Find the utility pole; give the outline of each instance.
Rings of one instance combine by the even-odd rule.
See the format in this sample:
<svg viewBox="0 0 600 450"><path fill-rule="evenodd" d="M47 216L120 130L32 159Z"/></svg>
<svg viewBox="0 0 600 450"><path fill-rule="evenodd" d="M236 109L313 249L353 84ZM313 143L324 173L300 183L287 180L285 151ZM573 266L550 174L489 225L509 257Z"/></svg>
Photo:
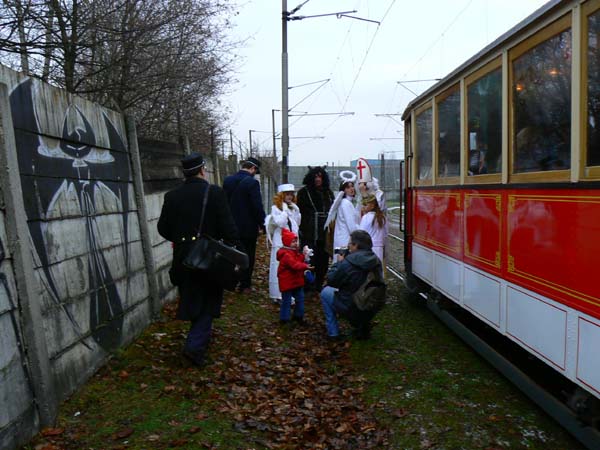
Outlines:
<svg viewBox="0 0 600 450"><path fill-rule="evenodd" d="M210 141L211 157L213 168L214 175L213 180L214 184L221 185L220 178L217 150L215 145L214 126L211 126L210 133Z"/></svg>
<svg viewBox="0 0 600 450"><path fill-rule="evenodd" d="M289 130L288 115L289 111L288 96L288 64L287 41L287 25L288 19L287 0L282 0L282 109L282 163L282 184L288 183L288 165L289 143Z"/></svg>
<svg viewBox="0 0 600 450"><path fill-rule="evenodd" d="M376 21L348 15L350 13L356 13L356 10L305 16L295 15L301 7L305 5L309 0L306 0L288 12L287 7L287 0L282 0L282 112L282 131L281 135L282 143L282 183L288 183L288 166L289 144L289 125L288 121L289 111L289 105L288 92L289 88L288 81L288 64L287 41L287 22L290 20L301 20L311 18L317 18L329 16L335 16L342 19L342 17L359 20L380 24L380 22Z"/></svg>
<svg viewBox="0 0 600 450"><path fill-rule="evenodd" d="M385 164L385 157L383 152L381 153L380 166L380 189L385 192L386 181Z"/></svg>
<svg viewBox="0 0 600 450"><path fill-rule="evenodd" d="M280 110L272 109L272 143L273 149L272 147L273 168L272 181L274 186L274 190L273 194L275 194L276 190L278 174L277 156L276 145L275 122L275 112Z"/></svg>
<svg viewBox="0 0 600 450"><path fill-rule="evenodd" d="M249 147L250 157L254 156L253 155L252 144L252 131L254 130L249 130Z"/></svg>

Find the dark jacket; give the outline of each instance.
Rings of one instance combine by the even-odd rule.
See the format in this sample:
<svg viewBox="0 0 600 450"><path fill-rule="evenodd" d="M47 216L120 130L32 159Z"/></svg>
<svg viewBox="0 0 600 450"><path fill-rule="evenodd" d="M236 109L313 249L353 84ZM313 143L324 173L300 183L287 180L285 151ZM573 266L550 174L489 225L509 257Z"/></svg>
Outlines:
<svg viewBox="0 0 600 450"><path fill-rule="evenodd" d="M304 275L304 271L308 269L309 265L305 261L304 254L299 251L299 250L287 247L282 247L277 252L276 256L279 263L277 274L279 284L279 288L281 292L289 291L304 286L305 282Z"/></svg>
<svg viewBox="0 0 600 450"><path fill-rule="evenodd" d="M209 185L207 181L199 178L187 178L183 184L165 194L164 201L158 224L158 231L161 236L174 243L173 254L173 260L170 272L171 281L179 287L180 300L177 318L184 320L194 320L198 315L208 312L215 317L219 317L221 307L223 292L222 288L215 286L209 279L205 279L201 274L187 270L181 263L188 250L197 231L200 222L204 195ZM206 211L202 227L202 233L217 239L222 239L233 244L239 244L239 238L237 230L227 203L225 194L221 188L213 185L210 189Z"/></svg>
<svg viewBox="0 0 600 450"><path fill-rule="evenodd" d="M334 199L333 193L328 189L310 189L306 186L298 190L297 199L297 204L301 213L301 221L299 229L300 230L301 242L310 245L317 241L326 242L326 233L324 226L330 208Z"/></svg>
<svg viewBox="0 0 600 450"><path fill-rule="evenodd" d="M264 226L265 216L265 212L263 208L259 182L246 170L241 170L237 173L225 178L223 186L229 201L229 206L242 239L249 239L258 237L259 229Z"/></svg>
<svg viewBox="0 0 600 450"><path fill-rule="evenodd" d="M351 323L358 321L363 313L356 307L352 301L352 296L360 287L364 283L369 272L373 270L379 271L382 276L382 267L379 259L372 250L356 250L344 258L346 259L332 265L327 274L327 285L338 289L334 296L334 302L333 306L338 313L348 318Z"/></svg>

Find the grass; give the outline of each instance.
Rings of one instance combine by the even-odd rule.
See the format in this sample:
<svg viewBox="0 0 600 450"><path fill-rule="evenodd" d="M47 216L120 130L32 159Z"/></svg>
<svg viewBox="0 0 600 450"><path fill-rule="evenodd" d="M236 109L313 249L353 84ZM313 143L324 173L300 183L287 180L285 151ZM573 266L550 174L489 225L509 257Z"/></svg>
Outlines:
<svg viewBox="0 0 600 450"><path fill-rule="evenodd" d="M25 449L154 449L177 448L193 449L334 448L442 449L577 449L581 448L564 430L539 410L422 307L407 300L401 285L391 279L388 306L377 316L372 340L334 344L326 343L320 305L314 298L306 301L308 328L278 326L277 307L267 299L267 255L260 251L255 278L259 293L252 296L227 294L222 319L216 319L210 353L213 363L201 371L181 361L180 352L189 324L173 320L173 305L166 307L165 320L151 325L136 342L116 354L79 392L62 405L57 427L41 434Z"/></svg>

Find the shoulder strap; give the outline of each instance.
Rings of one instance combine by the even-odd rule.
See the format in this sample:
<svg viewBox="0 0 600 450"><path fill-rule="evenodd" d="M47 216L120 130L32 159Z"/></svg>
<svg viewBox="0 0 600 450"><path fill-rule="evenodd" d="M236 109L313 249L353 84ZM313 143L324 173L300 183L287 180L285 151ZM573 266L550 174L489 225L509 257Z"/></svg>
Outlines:
<svg viewBox="0 0 600 450"><path fill-rule="evenodd" d="M306 191L307 195L312 207L316 213L317 212L318 212L308 189L306 189Z"/></svg>
<svg viewBox="0 0 600 450"><path fill-rule="evenodd" d="M208 200L209 192L211 186L209 182L206 190L203 201L201 216L199 225L197 231L196 236L200 238L206 208Z"/></svg>

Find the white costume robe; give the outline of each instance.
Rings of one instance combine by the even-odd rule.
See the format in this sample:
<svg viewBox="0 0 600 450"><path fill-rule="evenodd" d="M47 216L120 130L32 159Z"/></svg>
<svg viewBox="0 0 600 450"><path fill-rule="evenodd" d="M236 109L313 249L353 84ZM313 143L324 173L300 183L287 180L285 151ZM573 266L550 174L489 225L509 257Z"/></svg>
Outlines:
<svg viewBox="0 0 600 450"><path fill-rule="evenodd" d="M387 220L383 227L380 227L375 219L375 212L372 211L367 213L362 217L359 228L368 232L373 242L373 251L379 258L383 265L384 263L384 249L387 238Z"/></svg>
<svg viewBox="0 0 600 450"><path fill-rule="evenodd" d="M279 262L276 257L277 252L283 245L281 236L283 227L298 235L301 216L299 209L295 203L289 204L283 203L282 210L273 204L271 213L266 220L266 228L270 234L272 245L270 261L269 280L269 295L271 299L281 299L281 293L279 289L279 285L277 273Z"/></svg>
<svg viewBox="0 0 600 450"><path fill-rule="evenodd" d="M350 233L359 228L359 220L360 216L348 198L343 198L339 206L335 222L334 237L334 248L347 247L349 241Z"/></svg>

